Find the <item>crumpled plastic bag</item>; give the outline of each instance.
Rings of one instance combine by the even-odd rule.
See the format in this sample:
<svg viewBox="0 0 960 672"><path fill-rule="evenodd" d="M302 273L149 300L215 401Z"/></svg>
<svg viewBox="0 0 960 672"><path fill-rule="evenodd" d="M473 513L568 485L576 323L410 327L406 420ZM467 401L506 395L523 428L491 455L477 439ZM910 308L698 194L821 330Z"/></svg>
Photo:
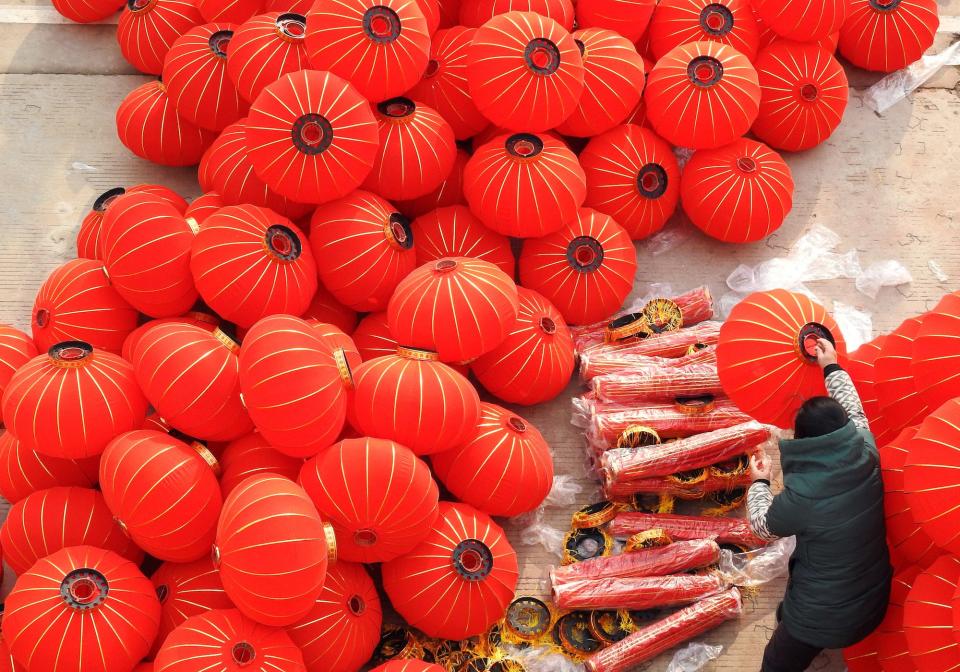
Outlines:
<svg viewBox="0 0 960 672"><path fill-rule="evenodd" d="M724 647L717 645L711 645L697 642L693 642L676 651L667 668L667 672L699 672L710 662L720 657Z"/></svg>
<svg viewBox="0 0 960 672"><path fill-rule="evenodd" d="M552 488L540 507L556 506L569 507L577 503L579 494L581 494L583 490L582 486L575 481L572 475L558 474L554 476Z"/></svg>
<svg viewBox="0 0 960 672"><path fill-rule="evenodd" d="M901 263L895 260L885 260L873 263L861 274L857 277L855 282L857 290L875 300L881 288L906 284L913 282L912 274Z"/></svg>
<svg viewBox="0 0 960 672"><path fill-rule="evenodd" d="M571 659L561 653L546 647L537 647L521 648L507 644L504 648L508 658L514 659L521 663L526 672L583 672L584 668L582 664Z"/></svg>
<svg viewBox="0 0 960 672"><path fill-rule="evenodd" d="M880 115L913 92L931 78L943 67L949 65L960 65L960 40L937 54L925 55L909 66L886 76L870 87L866 92L863 98L865 105Z"/></svg>
<svg viewBox="0 0 960 672"><path fill-rule="evenodd" d="M873 338L873 327L871 314L840 302L834 301L832 314L839 326L847 347L847 352L852 352Z"/></svg>
<svg viewBox="0 0 960 672"><path fill-rule="evenodd" d="M790 558L796 547L796 537L779 538L764 547L743 553L736 553L727 549L721 549L721 557L719 565L719 571L729 584L741 587L753 587L765 584L786 574L788 570Z"/></svg>
<svg viewBox="0 0 960 672"><path fill-rule="evenodd" d="M522 526L519 531L521 543L525 545L540 545L558 557L562 557L566 533L548 524L545 520L547 507L572 507L578 500L578 496L583 490L582 486L574 481L573 477L569 475L555 475L552 488L541 505L533 511L518 516L514 519Z"/></svg>

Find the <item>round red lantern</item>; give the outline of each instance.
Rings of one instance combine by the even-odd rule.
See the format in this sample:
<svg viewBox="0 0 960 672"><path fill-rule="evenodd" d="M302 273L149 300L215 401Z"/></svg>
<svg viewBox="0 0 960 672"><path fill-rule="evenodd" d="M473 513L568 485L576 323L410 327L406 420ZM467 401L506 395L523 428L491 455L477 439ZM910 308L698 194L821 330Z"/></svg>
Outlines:
<svg viewBox="0 0 960 672"><path fill-rule="evenodd" d="M423 13L428 27L428 32L432 38L438 28L440 21L440 0L414 0Z"/></svg>
<svg viewBox="0 0 960 672"><path fill-rule="evenodd" d="M240 483L226 499L217 529L215 556L219 561L221 579L229 597L244 614L260 623L276 627L292 625L304 617L312 608L323 587L329 557L336 557L336 546L329 546L323 523L308 496L298 485L280 476L265 474L249 477Z"/></svg>
<svg viewBox="0 0 960 672"><path fill-rule="evenodd" d="M313 0L266 0L264 8L264 11L269 12L288 11L305 15L313 3Z"/></svg>
<svg viewBox="0 0 960 672"><path fill-rule="evenodd" d="M411 625L431 637L460 640L482 633L502 617L513 597L518 577L517 558L502 529L488 516L467 505L444 503L440 504L440 515L423 541L409 553L382 566L383 585L395 609ZM451 597L456 596L457 609L451 608Z"/></svg>
<svg viewBox="0 0 960 672"><path fill-rule="evenodd" d="M219 466L210 452L200 443L188 445L165 433L149 430L138 430L118 436L105 450L100 463L100 486L107 504L125 530L142 549L160 559L175 562L187 562L199 559L210 551L222 500L217 478Z"/></svg>
<svg viewBox="0 0 960 672"><path fill-rule="evenodd" d="M346 361L351 370L357 367L363 362L351 337L335 325L326 323L313 319L306 320L313 332L317 334L326 345L335 355L338 362ZM349 382L349 375L343 383L351 387L353 382Z"/></svg>
<svg viewBox="0 0 960 672"><path fill-rule="evenodd" d="M849 0L848 16L840 29L839 48L841 54L854 65L869 70L884 72L892 72L903 68L919 59L933 43L939 23L937 4L935 0Z"/></svg>
<svg viewBox="0 0 960 672"><path fill-rule="evenodd" d="M658 0L590 0L585 2L578 2L576 6L576 17L577 25L582 28L591 27L599 27L613 30L634 42L639 42L646 32Z"/></svg>
<svg viewBox="0 0 960 672"><path fill-rule="evenodd" d="M679 166L671 147L652 131L632 124L623 124L590 140L579 156L586 177L587 191L585 205L610 216L626 230L632 239L639 240L649 237L660 230L674 213L679 200L681 179Z"/></svg>
<svg viewBox="0 0 960 672"><path fill-rule="evenodd" d="M15 660L31 672L85 672L90 670L131 669L147 654L158 630L160 607L149 580L141 574L136 565L111 551L87 546L75 546L60 550L40 560L28 571L20 576L12 592L7 596L2 624L3 636Z"/></svg>
<svg viewBox="0 0 960 672"><path fill-rule="evenodd" d="M310 612L300 621L285 630L302 652L307 670L314 672L354 672L362 667L372 656L380 638L382 618L380 599L373 581L362 565L340 561L329 567L323 590Z"/></svg>
<svg viewBox="0 0 960 672"><path fill-rule="evenodd" d="M751 130L762 140L774 147L791 151L799 151L811 148L824 142L840 124L848 99L848 84L846 74L838 61L816 44L777 40L761 52L755 63L758 72L761 94L759 114Z"/></svg>
<svg viewBox="0 0 960 672"><path fill-rule="evenodd" d="M860 396L863 407L878 446L883 446L897 435L886 428L886 422L883 420L876 388L875 360L879 355L888 336L882 335L865 344L849 355L846 369L851 377Z"/></svg>
<svg viewBox="0 0 960 672"><path fill-rule="evenodd" d="M840 357L845 360L846 348L839 327L823 307L804 295L778 289L752 294L735 306L721 329L717 352L719 376L724 390L739 408L759 421L785 428L792 428L796 412L805 400L825 394L823 372L817 364L815 348L818 339L824 338L833 342Z"/></svg>
<svg viewBox="0 0 960 672"><path fill-rule="evenodd" d="M253 102L265 87L280 79L284 75L309 67L305 42L306 30L306 17L289 11L263 14L250 18L237 29L230 43L227 58L227 71L238 91L245 100Z"/></svg>
<svg viewBox="0 0 960 672"><path fill-rule="evenodd" d="M379 142L376 120L368 104L351 84L329 71L303 70L282 77L266 87L253 104L245 126L249 158L258 176L278 193L309 203L322 203L342 197L360 185L369 173L378 154Z"/></svg>
<svg viewBox="0 0 960 672"><path fill-rule="evenodd" d="M145 184L135 186L128 189L121 187L111 189L98 196L88 214L84 217L77 235L77 253L78 258L97 260L102 259L101 231L103 218L109 206L122 196L126 194L139 193L147 193L166 201L173 205L180 212L184 212L187 208L186 201L170 189L157 185L149 185Z"/></svg>
<svg viewBox="0 0 960 672"><path fill-rule="evenodd" d="M683 170L680 192L684 210L694 225L709 236L725 242L740 243L754 242L765 238L780 227L792 208L794 185L791 170L782 157L764 144L745 138L741 138L722 148L696 151Z"/></svg>
<svg viewBox="0 0 960 672"><path fill-rule="evenodd" d="M397 354L376 358L361 365L354 373L355 387L352 405L348 409L348 421L362 435L390 439L410 448L418 455L440 452L460 444L470 436L479 418L480 402L476 390L465 377L438 361L435 353L398 347Z"/></svg>
<svg viewBox="0 0 960 672"><path fill-rule="evenodd" d="M747 58L732 47L715 42L703 41L682 45L669 52L655 65L648 78L645 95L647 118L659 135L675 145L696 149L717 148L732 142L747 132L757 117L761 93L756 70Z"/></svg>
<svg viewBox="0 0 960 672"><path fill-rule="evenodd" d="M464 194L474 214L488 227L504 235L527 238L543 236L555 232L574 219L586 196L586 179L576 155L561 141L549 135L525 133L500 135L479 148L467 163L464 172Z"/></svg>
<svg viewBox="0 0 960 672"><path fill-rule="evenodd" d="M522 285L540 293L554 305L568 324L591 324L608 318L620 308L632 289L637 266L635 249L628 233L612 217L588 208L581 208L576 219L557 232L545 237L525 241L519 260L519 274Z"/></svg>
<svg viewBox="0 0 960 672"><path fill-rule="evenodd" d="M365 362L381 356L392 355L396 353L398 344L389 330L387 312L382 311L369 314L362 319L352 334L352 338L363 361Z"/></svg>
<svg viewBox="0 0 960 672"><path fill-rule="evenodd" d="M447 257L467 257L484 260L495 265L510 277L514 277L516 264L510 242L507 237L488 229L463 204L439 208L417 218L413 223L411 228L416 245L416 257L418 266Z"/></svg>
<svg viewBox="0 0 960 672"><path fill-rule="evenodd" d="M7 430L0 435L0 495L13 505L35 492L59 486L75 486L83 488L91 488L96 485L98 477L99 456L78 460L56 458L43 455L27 448Z"/></svg>
<svg viewBox="0 0 960 672"><path fill-rule="evenodd" d="M960 645L954 637L951 598L960 583L960 559L946 553L916 577L906 599L903 615L903 627L913 668L918 672L941 672L955 666L960 652Z"/></svg>
<svg viewBox="0 0 960 672"><path fill-rule="evenodd" d="M874 632L855 644L842 650L843 659L846 666L847 672L880 672L879 662L878 643L876 632Z"/></svg>
<svg viewBox="0 0 960 672"><path fill-rule="evenodd" d="M658 5L649 25L650 45L654 55L658 60L678 46L697 41L711 41L730 46L751 60L756 57L760 38L760 29L749 0L662 0Z"/></svg>
<svg viewBox="0 0 960 672"><path fill-rule="evenodd" d="M161 75L164 59L176 39L194 27L205 22L199 10L197 0L126 0L124 9L120 17L117 32L117 38L121 52L125 59L140 71L148 74Z"/></svg>
<svg viewBox="0 0 960 672"><path fill-rule="evenodd" d="M913 350L910 368L916 389L929 407L934 408L960 395L960 352L955 345L956 334L960 333L960 292L954 292L944 296L934 309L925 315L913 343Z"/></svg>
<svg viewBox="0 0 960 672"><path fill-rule="evenodd" d="M11 326L0 324L0 399L3 394L15 372L36 356L38 352L33 340L26 334ZM0 407L0 425L3 420L2 409Z"/></svg>
<svg viewBox="0 0 960 672"><path fill-rule="evenodd" d="M263 10L264 0L196 0L199 10L205 21L210 22L225 22L238 24L248 20Z"/></svg>
<svg viewBox="0 0 960 672"><path fill-rule="evenodd" d="M891 432L898 432L904 428L917 424L927 417L931 410L920 393L913 377L911 364L913 360L915 339L919 334L927 314L921 316L908 318L898 328L888 335L875 361L876 391L885 425Z"/></svg>
<svg viewBox="0 0 960 672"><path fill-rule="evenodd" d="M126 337L137 325L138 313L111 287L102 264L93 260L77 259L62 264L50 274L39 290L33 306L32 335L39 351L44 351L63 341L76 340L87 342L99 350L119 353Z"/></svg>
<svg viewBox="0 0 960 672"><path fill-rule="evenodd" d="M72 21L79 23L89 23L104 20L115 14L124 4L124 0L52 0L52 4L58 13Z"/></svg>
<svg viewBox="0 0 960 672"><path fill-rule="evenodd" d="M531 12L553 19L569 31L573 30L574 22L574 8L571 0L463 0L460 5L459 14L459 21L462 25L472 27L479 27L494 17L503 14L516 11Z"/></svg>
<svg viewBox="0 0 960 672"><path fill-rule="evenodd" d="M210 191L194 199L189 206L184 212L184 217L193 219L199 224L206 220L209 216L228 204L224 201L223 196L214 191Z"/></svg>
<svg viewBox="0 0 960 672"><path fill-rule="evenodd" d="M300 482L322 515L331 521L338 541L337 548L339 557L352 562L386 562L409 552L422 540L437 517L439 493L428 466L409 449L390 440L371 438L343 440L320 455L306 462L300 472Z"/></svg>
<svg viewBox="0 0 960 672"><path fill-rule="evenodd" d="M179 316L149 320L130 333L124 342L121 354L125 360L132 362L136 348L143 336L154 326L158 324L172 323L189 324L203 329L208 332L212 333L219 327L219 319L209 314L196 311L191 311Z"/></svg>
<svg viewBox="0 0 960 672"><path fill-rule="evenodd" d="M856 0L824 0L818 4L815 11L811 11L810 5L802 0L751 0L752 6L763 23L781 36L802 42L812 42L825 37L839 30L847 18L848 10L856 4ZM894 3L898 0L872 0L873 3L881 5Z"/></svg>
<svg viewBox="0 0 960 672"><path fill-rule="evenodd" d="M352 332L358 323L358 317L357 312L341 304L326 288L322 283L318 283L317 291L310 305L303 314L304 319L312 319L331 324L346 332Z"/></svg>
<svg viewBox="0 0 960 672"><path fill-rule="evenodd" d="M492 18L477 29L468 51L467 78L470 93L479 110L493 123L510 130L540 132L556 127L574 112L583 89L584 67L580 51L571 34L553 19L530 12L510 12Z"/></svg>
<svg viewBox="0 0 960 672"><path fill-rule="evenodd" d="M464 170L471 155L463 149L458 148L453 166L448 176L435 190L428 194L408 201L397 201L396 205L398 209L409 217L419 217L437 208L468 203L464 195Z"/></svg>
<svg viewBox="0 0 960 672"><path fill-rule="evenodd" d="M518 287L519 306L518 317L510 334L496 348L480 357L471 364L471 369L479 382L492 394L505 402L526 405L538 404L555 398L567 387L575 366L575 356L572 335L559 311L546 299L535 291Z"/></svg>
<svg viewBox="0 0 960 672"><path fill-rule="evenodd" d="M206 150L216 138L216 133L199 127L180 117L168 95L164 84L159 81L150 81L131 91L120 104L116 116L117 131L120 141L134 154L153 163L168 166L192 166L198 163Z"/></svg>
<svg viewBox="0 0 960 672"><path fill-rule="evenodd" d="M917 672L912 663L905 634L903 629L904 607L910 590L921 570L919 566L911 566L899 572L894 576L891 587L890 601L883 621L876 631L877 652L878 656L877 661L885 672Z"/></svg>
<svg viewBox="0 0 960 672"><path fill-rule="evenodd" d="M228 444L219 460L221 467L220 485L223 496L227 497L237 485L249 476L267 473L286 477L295 482L299 476L303 460L280 452L273 447L258 433L252 433Z"/></svg>
<svg viewBox="0 0 960 672"><path fill-rule="evenodd" d="M208 556L189 563L164 562L150 578L161 606L161 617L159 631L151 652L155 655L170 633L188 619L213 609L232 609L233 605L223 588L218 571L213 565L212 559Z"/></svg>

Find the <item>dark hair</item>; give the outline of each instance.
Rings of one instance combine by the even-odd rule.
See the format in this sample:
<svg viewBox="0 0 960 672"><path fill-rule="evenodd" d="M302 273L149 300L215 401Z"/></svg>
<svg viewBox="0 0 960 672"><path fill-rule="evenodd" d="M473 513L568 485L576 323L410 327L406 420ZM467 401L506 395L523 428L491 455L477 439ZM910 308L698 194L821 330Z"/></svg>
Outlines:
<svg viewBox="0 0 960 672"><path fill-rule="evenodd" d="M799 439L816 437L829 434L842 428L848 423L849 419L843 407L835 400L829 397L819 396L808 399L801 407L795 418L795 438Z"/></svg>

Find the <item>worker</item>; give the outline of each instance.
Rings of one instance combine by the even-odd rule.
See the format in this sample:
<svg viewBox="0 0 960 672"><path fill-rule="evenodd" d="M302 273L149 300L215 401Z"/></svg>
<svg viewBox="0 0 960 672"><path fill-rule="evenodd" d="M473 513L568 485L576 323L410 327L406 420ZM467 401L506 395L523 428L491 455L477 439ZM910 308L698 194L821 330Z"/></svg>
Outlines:
<svg viewBox="0 0 960 672"><path fill-rule="evenodd" d="M796 547L789 563L789 576L785 596L777 611L778 625L764 652L761 672L803 672L823 649L846 648L862 640L882 622L888 604L892 574L885 534L882 483L878 451L852 378L838 365L836 349L829 340L819 339L816 346L817 361L823 369L828 397L813 397L804 403L795 417L794 439L780 441L780 460L783 473L783 491L774 497L771 488L772 460L761 451L750 459L753 482L748 493L747 505L751 528L757 536L765 540L796 536Z"/></svg>

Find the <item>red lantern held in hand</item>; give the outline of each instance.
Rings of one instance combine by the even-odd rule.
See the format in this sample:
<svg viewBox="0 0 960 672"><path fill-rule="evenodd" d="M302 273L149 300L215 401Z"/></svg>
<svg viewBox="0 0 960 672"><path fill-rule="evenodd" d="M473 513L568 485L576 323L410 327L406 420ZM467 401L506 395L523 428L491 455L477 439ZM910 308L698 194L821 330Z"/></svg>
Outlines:
<svg viewBox="0 0 960 672"><path fill-rule="evenodd" d="M134 193L149 193L174 205L179 212L183 213L187 207L186 201L180 196L168 188L157 185L143 184L128 188L118 187L108 190L97 197L88 213L84 218L77 235L77 257L87 259L98 260L102 259L101 246L101 229L104 216L110 205L123 195Z"/></svg>
<svg viewBox="0 0 960 672"><path fill-rule="evenodd" d="M56 458L43 455L24 447L8 430L0 435L0 495L10 503L15 504L34 492L60 486L75 486L83 488L91 488L97 484L99 456L77 460Z"/></svg>
<svg viewBox="0 0 960 672"><path fill-rule="evenodd" d="M658 5L649 26L650 45L654 55L658 60L678 46L697 41L711 41L731 46L752 61L757 55L760 36L760 29L749 0L662 0Z"/></svg>
<svg viewBox="0 0 960 672"><path fill-rule="evenodd" d="M298 477L304 460L286 455L273 447L258 433L253 433L229 443L219 459L222 471L220 479L221 490L224 497L228 496L233 489L247 477L267 473L283 476L295 482Z"/></svg>
<svg viewBox="0 0 960 672"><path fill-rule="evenodd" d="M241 96L252 103L266 86L270 85L284 75L309 67L305 43L306 27L306 18L301 14L290 12L273 12L253 16L236 29L227 54L227 72Z"/></svg>
<svg viewBox="0 0 960 672"><path fill-rule="evenodd" d="M58 13L72 21L79 23L89 23L104 20L115 14L124 3L123 0L52 0L52 4Z"/></svg>
<svg viewBox="0 0 960 672"><path fill-rule="evenodd" d="M232 609L233 605L223 588L219 573L208 556L189 563L164 562L150 578L161 605L161 618L159 631L151 653L155 655L171 632L189 618L206 612L213 609Z"/></svg>
<svg viewBox="0 0 960 672"><path fill-rule="evenodd" d="M656 0L589 0L585 2L578 2L576 6L576 20L579 28L598 27L614 30L633 42L640 41L647 29L656 5Z"/></svg>
<svg viewBox="0 0 960 672"><path fill-rule="evenodd" d="M395 204L399 210L409 217L418 217L428 213L437 208L455 205L466 205L467 201L464 195L464 171L470 156L464 149L458 148L452 169L446 179L431 193L408 201L399 201Z"/></svg>
<svg viewBox="0 0 960 672"><path fill-rule="evenodd" d="M856 0L823 0L812 12L809 5L801 0L751 0L754 9L762 22L783 37L802 42L812 42L826 37L840 30L847 18L848 10L857 4ZM893 4L898 0L871 0L878 5Z"/></svg>
<svg viewBox="0 0 960 672"><path fill-rule="evenodd" d="M124 9L120 17L117 32L117 39L124 58L140 71L147 74L160 75L165 57L175 41L182 35L194 27L204 23L204 19L199 10L197 0L126 0Z"/></svg>
<svg viewBox="0 0 960 672"><path fill-rule="evenodd" d="M563 26L568 31L573 29L574 21L574 8L571 0L462 0L459 12L459 23L465 26L477 27L481 26L495 16L516 11L530 12L551 18Z"/></svg>
<svg viewBox="0 0 960 672"><path fill-rule="evenodd" d="M919 59L933 43L939 23L937 3L933 0L850 0L847 18L840 29L839 50L844 57L856 66L873 71L892 72L903 68Z"/></svg>
<svg viewBox="0 0 960 672"><path fill-rule="evenodd" d="M263 10L264 0L196 0L199 9L205 21L213 22L243 23Z"/></svg>
<svg viewBox="0 0 960 672"><path fill-rule="evenodd" d="M416 245L415 249L418 266L447 257L468 257L483 260L494 264L510 277L514 277L516 264L509 238L485 228L466 206L455 205L439 208L417 218L412 224L411 229Z"/></svg>
<svg viewBox="0 0 960 672"><path fill-rule="evenodd" d="M0 324L0 399L16 371L32 359L37 356L38 352L33 340L26 334L11 326ZM0 425L3 419L2 408L0 408Z"/></svg>

